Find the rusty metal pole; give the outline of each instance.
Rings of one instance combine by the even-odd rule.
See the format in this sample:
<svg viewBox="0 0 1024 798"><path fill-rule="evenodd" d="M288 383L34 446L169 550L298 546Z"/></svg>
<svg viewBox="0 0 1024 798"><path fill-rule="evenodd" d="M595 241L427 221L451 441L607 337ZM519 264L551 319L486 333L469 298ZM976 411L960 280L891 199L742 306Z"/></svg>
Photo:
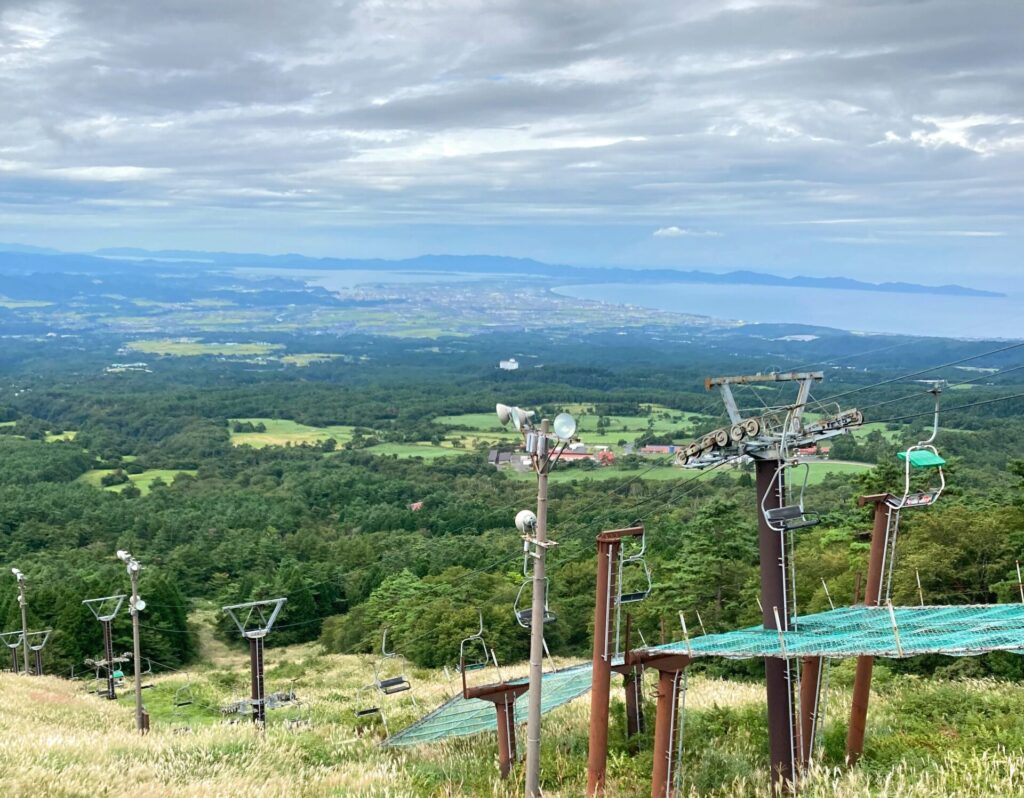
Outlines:
<svg viewBox="0 0 1024 798"><path fill-rule="evenodd" d="M42 653L41 649L37 649L33 651L34 655L34 672L37 677L43 675L42 660Z"/></svg>
<svg viewBox="0 0 1024 798"><path fill-rule="evenodd" d="M613 600L612 595L615 591L616 570L614 566L620 550L619 539L604 540L602 534L597 537L597 568L592 675L588 761L587 796L600 796L604 794L608 735L612 653L609 648L609 639Z"/></svg>
<svg viewBox="0 0 1024 798"><path fill-rule="evenodd" d="M652 789L652 798L670 798L670 776L672 756L671 743L672 732L675 727L678 704L676 686L679 675L679 671L659 671L657 705L653 748Z"/></svg>
<svg viewBox="0 0 1024 798"><path fill-rule="evenodd" d="M264 681L263 636L249 637L250 652L251 688L252 710L252 722L261 727L265 726L266 716Z"/></svg>
<svg viewBox="0 0 1024 798"><path fill-rule="evenodd" d="M865 607L878 606L887 533L892 513L897 511L888 505L889 494L863 496L859 501L860 505L874 504L874 520L871 538L867 583L865 587ZM873 667L873 656L862 656L857 658L856 671L846 745L846 758L849 765L855 764L863 753L863 749Z"/></svg>
<svg viewBox="0 0 1024 798"><path fill-rule="evenodd" d="M465 700L477 699L487 701L494 705L496 713L496 724L500 774L502 779L507 778L516 759L515 708L515 703L518 697L527 691L528 684L520 682L510 684L505 682L473 687L467 685L464 660L461 664L463 686L462 695Z"/></svg>
<svg viewBox="0 0 1024 798"><path fill-rule="evenodd" d="M642 525L628 528L602 532L597 537L597 565L590 726L588 760L587 796L599 796L604 794L609 718L610 688L614 651L611 642L613 615L618 597L617 572L623 538L642 536L644 531ZM627 649L629 645L629 620L627 616Z"/></svg>
<svg viewBox="0 0 1024 798"><path fill-rule="evenodd" d="M682 675L689 663L688 655L670 655L659 662L655 660L652 665L659 671L653 751L651 798L674 798L673 779L673 766L675 750L678 741L675 737L677 729L679 686Z"/></svg>
<svg viewBox="0 0 1024 798"><path fill-rule="evenodd" d="M516 759L515 703L515 695L506 695L503 700L495 702L499 764L500 778L505 779L509 776L512 766Z"/></svg>
<svg viewBox="0 0 1024 798"><path fill-rule="evenodd" d="M634 667L623 675L626 710L627 732L627 738L632 738L645 731L645 722L642 695L642 671L639 667Z"/></svg>
<svg viewBox="0 0 1024 798"><path fill-rule="evenodd" d="M800 706L799 766L802 773L809 766L813 752L820 695L822 657L807 657L802 659L802 671L800 689Z"/></svg>
<svg viewBox="0 0 1024 798"><path fill-rule="evenodd" d="M778 508L782 505L783 475L777 473L780 463L778 459L757 459L755 463L757 495L761 588L761 601L764 629L777 630L775 614L777 609L784 632L788 627L788 613L785 600L785 574L782 566L784 550L782 534L770 528L760 508ZM795 719L792 713L791 666L787 659L765 657L765 665L772 792L777 794L792 788L794 776L792 767L795 753L793 749Z"/></svg>

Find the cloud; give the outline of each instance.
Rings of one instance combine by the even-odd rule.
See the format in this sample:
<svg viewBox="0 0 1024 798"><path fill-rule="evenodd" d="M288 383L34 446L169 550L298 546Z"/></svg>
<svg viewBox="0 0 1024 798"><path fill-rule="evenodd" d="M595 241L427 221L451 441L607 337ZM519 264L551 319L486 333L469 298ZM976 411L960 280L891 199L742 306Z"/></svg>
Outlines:
<svg viewBox="0 0 1024 798"><path fill-rule="evenodd" d="M718 238L722 237L722 233L709 230L698 230L681 228L677 226L661 227L654 231L653 236L657 238L699 237L708 238Z"/></svg>
<svg viewBox="0 0 1024 798"><path fill-rule="evenodd" d="M727 231L728 250L751 261L767 252L758 239L784 233L777 250L816 269L828 266L813 250L827 223L863 240L885 225L924 239L932 231L1006 231L1010 243L1024 220L1019 188L1024 180L1024 53L1018 44L1024 5L997 0L866 3L855 0L733 0L729 2L480 0L298 0L294 3L134 3L121 0L3 0L0 4L0 236L54 245L57 226L72 240L109 228L159 245L164 230L185 231L211 247L258 247L272 229L282 249L308 250L312 230L324 231L319 247L339 255L356 231L379 230L369 249L385 256L437 243L423 231L431 227L449 250L496 236L474 237L472 230L514 228L534 231L502 239L519 254L594 262L679 252L650 238L715 238ZM613 250L614 231L626 228L650 250ZM961 235L963 242L996 247L1000 236ZM394 225L407 225L408 236L388 235Z"/></svg>

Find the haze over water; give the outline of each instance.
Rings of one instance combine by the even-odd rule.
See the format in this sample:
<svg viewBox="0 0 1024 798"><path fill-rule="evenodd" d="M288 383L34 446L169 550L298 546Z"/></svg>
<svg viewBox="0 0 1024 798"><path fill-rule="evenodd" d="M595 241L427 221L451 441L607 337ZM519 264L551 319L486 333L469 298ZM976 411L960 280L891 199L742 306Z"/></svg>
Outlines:
<svg viewBox="0 0 1024 798"><path fill-rule="evenodd" d="M766 287L742 285L659 284L614 284L568 285L553 289L560 295L621 305L626 304L655 309L762 323L802 323L862 332L967 338L1001 338L1024 339L1024 294L1014 293L1006 297L990 298L785 287Z"/></svg>

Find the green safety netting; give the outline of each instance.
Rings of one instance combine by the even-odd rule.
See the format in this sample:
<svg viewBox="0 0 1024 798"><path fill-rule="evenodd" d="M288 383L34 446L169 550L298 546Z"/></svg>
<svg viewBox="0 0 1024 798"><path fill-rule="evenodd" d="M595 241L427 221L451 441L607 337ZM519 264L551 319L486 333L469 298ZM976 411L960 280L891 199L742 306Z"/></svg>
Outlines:
<svg viewBox="0 0 1024 798"><path fill-rule="evenodd" d="M449 737L464 736L486 731L493 731L496 727L496 716L493 704L477 699L467 700L458 695L417 722L389 738L386 745L401 746L432 742ZM591 688L591 665L587 663L546 673L543 680L542 712L546 713L586 693ZM515 711L517 722L524 722L527 716L527 699L525 693L517 699ZM524 684L527 679L514 679L509 684Z"/></svg>
<svg viewBox="0 0 1024 798"><path fill-rule="evenodd" d="M788 632L782 633L757 626L726 633L696 637L659 648L690 654L694 657L712 656L739 659L757 657L793 658L806 656L845 657L868 655L890 658L899 658L931 653L955 656L970 656L998 650L1024 652L1024 605L968 605L959 606L897 607L847 607L797 618Z"/></svg>
<svg viewBox="0 0 1024 798"><path fill-rule="evenodd" d="M1024 653L1024 605L971 605L963 606L897 607L849 607L795 618L791 629L783 633L757 626L725 633L693 637L649 650L685 653L693 657L720 657L738 659L767 657L788 658L815 656L838 658L866 655L897 659L928 653L956 656L971 656L998 650ZM480 700L465 700L459 695L404 730L391 737L387 744L393 746L412 745L496 729L494 705ZM592 684L590 663L547 673L544 678L541 710L545 713L586 693ZM515 716L520 723L526 719L526 694L518 698Z"/></svg>

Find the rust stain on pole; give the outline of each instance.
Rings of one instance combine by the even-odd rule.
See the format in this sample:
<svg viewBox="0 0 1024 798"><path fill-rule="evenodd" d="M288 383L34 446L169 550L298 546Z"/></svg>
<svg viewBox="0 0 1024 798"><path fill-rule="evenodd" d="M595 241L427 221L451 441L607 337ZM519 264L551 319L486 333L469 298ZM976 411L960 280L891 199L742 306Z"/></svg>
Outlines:
<svg viewBox="0 0 1024 798"><path fill-rule="evenodd" d="M874 504L874 515L865 598L865 606L878 606L887 531L892 511L888 504L889 493L860 497L860 505ZM863 656L857 658L855 678L846 746L846 758L849 765L855 764L863 753L867 714L873 667L873 657Z"/></svg>

